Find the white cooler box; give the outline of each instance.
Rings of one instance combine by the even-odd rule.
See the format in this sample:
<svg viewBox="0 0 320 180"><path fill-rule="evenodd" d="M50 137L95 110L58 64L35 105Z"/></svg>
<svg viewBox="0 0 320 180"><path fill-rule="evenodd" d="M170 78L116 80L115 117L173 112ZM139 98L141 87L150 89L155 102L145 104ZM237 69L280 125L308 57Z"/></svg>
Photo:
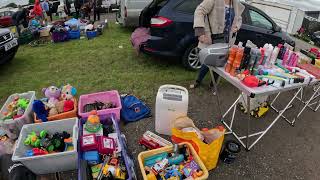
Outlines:
<svg viewBox="0 0 320 180"><path fill-rule="evenodd" d="M28 124L33 123L32 102L36 99L35 92L36 91L28 91L30 92L11 94L13 95L9 96L7 100L1 109L0 115L0 128L2 128L6 133L10 139L17 139L19 135L21 129L24 124ZM1 120L2 119L4 118L3 112L6 112L7 110L7 106L13 101L16 96L18 96L21 98L25 98L30 100L29 104L25 111L23 116L19 118L12 120L14 119L8 119L4 121Z"/></svg>
<svg viewBox="0 0 320 180"><path fill-rule="evenodd" d="M186 116L188 111L188 92L186 88L180 86L170 85L164 85L159 88L156 99L155 116L155 129L159 134L170 135L171 135L171 121L175 120L178 117L182 116Z"/></svg>
<svg viewBox="0 0 320 180"><path fill-rule="evenodd" d="M226 43L215 43L217 44L213 44L207 47L202 49L199 53L199 57L201 64L204 64L210 66L218 67L222 67L226 64L228 55L229 47L230 46Z"/></svg>
<svg viewBox="0 0 320 180"><path fill-rule="evenodd" d="M29 169L36 174L46 174L77 169L77 163L78 155L77 151L78 129L78 118L71 118L69 119L65 119L56 121L52 121L44 123L32 124L24 125L19 136L16 147L13 154L12 159L13 162L20 162L26 166ZM25 156L26 151L32 149L32 147L24 145L24 141L28 134L34 131L38 133L43 130L47 130L50 135L54 134L56 132L60 132L66 131L70 134L73 139L74 150L70 151L60 152L51 154L43 155L28 157Z"/></svg>

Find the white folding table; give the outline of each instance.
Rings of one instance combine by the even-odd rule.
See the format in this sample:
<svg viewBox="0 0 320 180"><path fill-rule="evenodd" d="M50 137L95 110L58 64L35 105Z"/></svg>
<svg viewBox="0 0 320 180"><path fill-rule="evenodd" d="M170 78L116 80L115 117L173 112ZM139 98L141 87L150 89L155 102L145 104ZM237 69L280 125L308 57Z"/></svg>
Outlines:
<svg viewBox="0 0 320 180"><path fill-rule="evenodd" d="M238 78L232 76L225 71L223 67L213 67L209 66L211 78L214 85L221 121L228 130L227 134L232 134L241 144L246 150L250 150L270 129L280 118L284 118L287 122L293 126L296 120L302 113L306 108L306 107L310 107L310 102L315 99L316 96L319 95L320 86L314 89L314 93L307 102L302 101L302 95L301 96L301 101L304 103L304 107L300 110L296 117L291 121L282 114L290 108L291 108L294 101L296 99L300 100L298 96L302 93L304 88L309 86L313 86L319 82L318 80L313 80L312 82L298 83L286 85L285 87L276 87L271 85L252 88L248 87L241 82ZM265 130L258 132L250 134L250 118L251 120L250 111L250 102L251 98L258 96L265 95L272 95L277 93L277 96L272 100L271 106L278 114L276 118L271 122ZM223 115L222 114L221 104L217 86L218 86L213 74L215 71L219 76L227 81L237 88L240 92L239 96ZM241 136L236 132L234 131L233 124L235 120L236 109L238 103L241 98L246 98L247 119L246 136ZM294 95L290 100L288 104L281 110L276 109L274 106L275 101L276 101L282 92L290 91L291 90L297 90ZM232 111L231 120L229 124L225 121L225 117ZM258 137L253 143L249 144L249 138L253 137L258 136ZM246 140L245 142L242 140Z"/></svg>

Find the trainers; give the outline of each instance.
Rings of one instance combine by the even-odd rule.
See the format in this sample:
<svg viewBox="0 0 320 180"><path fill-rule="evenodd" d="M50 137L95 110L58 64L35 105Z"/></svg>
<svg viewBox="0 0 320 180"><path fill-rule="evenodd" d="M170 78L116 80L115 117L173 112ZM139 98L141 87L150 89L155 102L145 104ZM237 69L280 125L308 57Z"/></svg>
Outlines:
<svg viewBox="0 0 320 180"><path fill-rule="evenodd" d="M196 83L190 85L189 87L190 89L194 89L198 87L199 87L200 84L198 82L194 82Z"/></svg>

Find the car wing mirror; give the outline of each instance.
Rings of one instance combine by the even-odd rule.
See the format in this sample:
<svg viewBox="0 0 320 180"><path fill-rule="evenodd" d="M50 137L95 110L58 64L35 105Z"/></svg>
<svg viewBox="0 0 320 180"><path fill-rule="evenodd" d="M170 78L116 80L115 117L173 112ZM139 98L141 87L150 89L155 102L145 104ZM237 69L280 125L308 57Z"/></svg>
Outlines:
<svg viewBox="0 0 320 180"><path fill-rule="evenodd" d="M274 26L274 31L277 32L281 32L281 27L280 26L276 26L275 28Z"/></svg>

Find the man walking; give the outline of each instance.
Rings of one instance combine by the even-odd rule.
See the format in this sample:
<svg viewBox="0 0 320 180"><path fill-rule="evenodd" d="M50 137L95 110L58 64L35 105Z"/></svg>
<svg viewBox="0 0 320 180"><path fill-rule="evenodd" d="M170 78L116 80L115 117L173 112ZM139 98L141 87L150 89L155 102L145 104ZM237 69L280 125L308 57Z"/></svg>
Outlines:
<svg viewBox="0 0 320 180"><path fill-rule="evenodd" d="M100 20L100 12L102 4L102 0L94 0L94 7L93 5L94 11L94 21L98 20L99 22Z"/></svg>

